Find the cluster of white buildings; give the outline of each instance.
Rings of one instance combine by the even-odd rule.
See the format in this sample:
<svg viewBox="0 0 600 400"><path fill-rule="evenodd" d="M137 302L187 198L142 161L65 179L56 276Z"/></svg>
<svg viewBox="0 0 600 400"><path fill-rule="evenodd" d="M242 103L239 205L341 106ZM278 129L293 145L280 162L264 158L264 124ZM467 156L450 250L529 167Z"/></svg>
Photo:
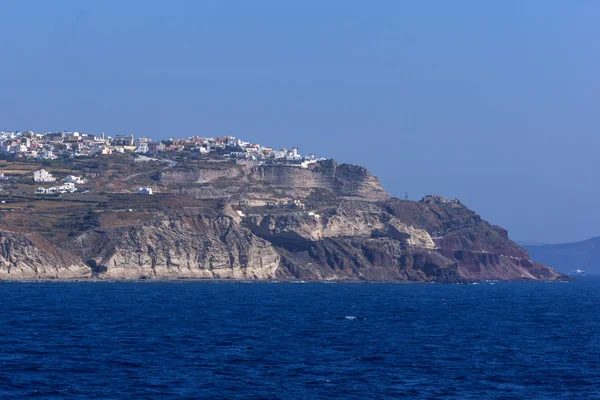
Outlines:
<svg viewBox="0 0 600 400"><path fill-rule="evenodd" d="M232 136L228 136L221 138L189 138L199 143L198 151L203 154L207 154L211 152L220 152L225 157L262 162L291 163L302 167L306 167L310 164L325 159L323 158L318 159L312 154L303 157L299 152L298 147L294 147L290 150L283 148L278 150L258 144L254 144L236 138Z"/></svg>
<svg viewBox="0 0 600 400"><path fill-rule="evenodd" d="M285 148L278 150L269 147L244 141L233 136L217 137L219 138L194 136L187 138L173 138L160 142L153 142L149 139L141 138L134 141L133 137L130 137L130 142L134 142L138 144L133 152L143 154L148 153L167 152L171 153L175 152L186 151L196 152L202 155L212 154L219 155L225 158L229 158L262 162L278 162L293 163L305 167L310 164L324 159L318 159L312 154L308 156L302 156L299 152L297 146L289 150Z"/></svg>
<svg viewBox="0 0 600 400"><path fill-rule="evenodd" d="M77 191L76 184L84 184L88 181L80 176L70 175L62 179L63 183L62 185L46 188L42 187L38 187L35 192L37 194L56 194L73 193ZM41 170L34 171L33 176L35 182L39 182L46 183L56 182L57 179L50 173L43 169L39 169Z"/></svg>
<svg viewBox="0 0 600 400"><path fill-rule="evenodd" d="M84 134L77 132L45 133L36 133L31 131L23 132L15 131L17 132L0 132L0 154L13 155L20 158L50 160L55 159L62 155L71 156L87 156L98 153L105 154L110 154L113 150L109 148L109 142L103 135L99 136Z"/></svg>
<svg viewBox="0 0 600 400"><path fill-rule="evenodd" d="M309 164L319 160L314 155L302 156L296 146L289 150L285 148L278 150L265 146L244 141L233 136L228 136L215 138L194 136L189 138L164 140L159 142L146 138L136 138L132 135L117 135L113 137L76 132L44 133L37 133L30 131L22 132L0 132L0 154L7 154L22 158L48 160L52 160L62 156L74 157L101 154L106 155L116 153L156 154L164 152L173 153L184 151L196 152L203 155L212 153L227 158L265 162L290 163L305 167Z"/></svg>
<svg viewBox="0 0 600 400"><path fill-rule="evenodd" d="M38 194L58 194L73 193L78 190L77 189L73 183L63 183L65 184L59 186L55 186L48 188L40 187L36 189L35 193Z"/></svg>
<svg viewBox="0 0 600 400"><path fill-rule="evenodd" d="M53 160L61 156L75 157L128 152L155 152L165 149L162 143L142 138L136 140L132 135L118 135L114 137L107 137L103 134L95 135L77 132L37 133L30 131L22 132L16 131L14 132L0 132L0 154L12 155L19 158Z"/></svg>

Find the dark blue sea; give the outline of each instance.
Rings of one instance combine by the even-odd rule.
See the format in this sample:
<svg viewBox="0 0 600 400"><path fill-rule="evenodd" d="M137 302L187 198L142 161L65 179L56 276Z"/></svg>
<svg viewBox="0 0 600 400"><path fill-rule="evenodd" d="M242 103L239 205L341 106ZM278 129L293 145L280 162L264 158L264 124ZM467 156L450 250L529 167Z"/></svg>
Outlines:
<svg viewBox="0 0 600 400"><path fill-rule="evenodd" d="M453 399L600 399L600 278L585 278L573 283L505 283L470 285L412 284L336 284L152 282L128 283L0 283L0 399L194 399L203 398L226 399L389 399L394 398Z"/></svg>

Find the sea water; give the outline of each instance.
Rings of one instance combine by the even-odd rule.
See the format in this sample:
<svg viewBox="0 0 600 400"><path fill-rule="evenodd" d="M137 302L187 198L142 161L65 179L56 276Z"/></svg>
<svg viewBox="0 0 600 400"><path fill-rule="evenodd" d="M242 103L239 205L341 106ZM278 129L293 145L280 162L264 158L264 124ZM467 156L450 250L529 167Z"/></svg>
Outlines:
<svg viewBox="0 0 600 400"><path fill-rule="evenodd" d="M431 398L482 399L488 398L571 399L600 398L600 278L587 277L571 283L484 283L476 285L419 284L217 283L186 282L84 283L0 283L0 398L103 399L126 398L172 399L188 398L347 399Z"/></svg>

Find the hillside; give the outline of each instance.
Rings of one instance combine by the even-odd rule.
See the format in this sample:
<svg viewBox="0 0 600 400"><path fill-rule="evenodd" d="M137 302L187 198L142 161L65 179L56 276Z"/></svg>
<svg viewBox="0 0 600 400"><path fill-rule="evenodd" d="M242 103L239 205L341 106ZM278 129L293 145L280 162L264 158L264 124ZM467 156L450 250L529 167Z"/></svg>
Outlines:
<svg viewBox="0 0 600 400"><path fill-rule="evenodd" d="M152 158L127 152L45 160L4 159L0 164L3 174L0 210L0 279L243 279L456 282L480 280L561 280L565 277L544 265L530 261L528 253L510 240L506 231L490 224L456 200L450 201L438 196L428 196L417 202L391 198L367 169L330 160L316 160L306 164L280 163L233 159L218 153L205 154L181 151L176 153L160 153ZM51 191L64 180L78 182L73 193ZM56 183L33 182L33 172L42 168ZM147 188L146 194L139 194L139 188Z"/></svg>
<svg viewBox="0 0 600 400"><path fill-rule="evenodd" d="M600 274L600 237L596 237L584 241L571 243L544 245L532 245L524 246L529 252L532 258L537 261L551 266L561 272L566 274L578 269L582 269L587 273L596 274Z"/></svg>

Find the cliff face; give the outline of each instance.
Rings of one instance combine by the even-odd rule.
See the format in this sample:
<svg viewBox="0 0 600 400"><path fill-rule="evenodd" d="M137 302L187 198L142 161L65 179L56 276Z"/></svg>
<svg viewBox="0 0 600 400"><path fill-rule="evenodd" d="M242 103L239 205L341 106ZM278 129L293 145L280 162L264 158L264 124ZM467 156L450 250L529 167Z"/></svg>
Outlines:
<svg viewBox="0 0 600 400"><path fill-rule="evenodd" d="M281 279L371 281L462 282L477 280L561 280L566 278L549 267L530 261L527 253L508 238L507 232L489 223L457 201L450 201L438 196L428 196L418 202L391 199L370 171L360 167L325 160L303 168L295 166L243 164L224 162L185 164L174 168L154 165L134 174L124 174L120 182L111 171L110 187L123 187L131 182L154 187L158 193L152 196L137 196L124 193L80 194L62 198L35 198L32 203L0 214L0 279L190 279Z"/></svg>
<svg viewBox="0 0 600 400"><path fill-rule="evenodd" d="M286 167L264 165L252 168L250 172L250 178L270 187L292 193L295 198L307 198L315 189L324 189L341 198L350 198L368 201L379 201L389 199L389 195L383 188L377 178L373 177L367 169L357 166L346 164L339 164L332 160L311 164L308 168Z"/></svg>
<svg viewBox="0 0 600 400"><path fill-rule="evenodd" d="M86 243L87 251L81 255L88 259L87 263L92 266L97 277L113 279L159 279L194 278L271 279L275 277L281 258L271 245L237 224L230 218L223 216L208 217L202 216L180 216L164 216L138 226L124 227L93 234L85 234L77 240Z"/></svg>
<svg viewBox="0 0 600 400"><path fill-rule="evenodd" d="M236 164L218 164L210 165L190 171L170 170L160 173L160 183L166 185L183 185L186 193L197 198L214 198L261 199L307 199L316 193L324 194L328 197L376 202L389 199L389 194L384 190L379 181L365 168L347 164L340 164L332 160L312 164L305 168L295 165L260 165L256 163Z"/></svg>
<svg viewBox="0 0 600 400"><path fill-rule="evenodd" d="M52 244L35 234L27 235L0 230L0 279L18 280L23 279L60 279L87 278L91 277L91 269L68 253L61 252Z"/></svg>

